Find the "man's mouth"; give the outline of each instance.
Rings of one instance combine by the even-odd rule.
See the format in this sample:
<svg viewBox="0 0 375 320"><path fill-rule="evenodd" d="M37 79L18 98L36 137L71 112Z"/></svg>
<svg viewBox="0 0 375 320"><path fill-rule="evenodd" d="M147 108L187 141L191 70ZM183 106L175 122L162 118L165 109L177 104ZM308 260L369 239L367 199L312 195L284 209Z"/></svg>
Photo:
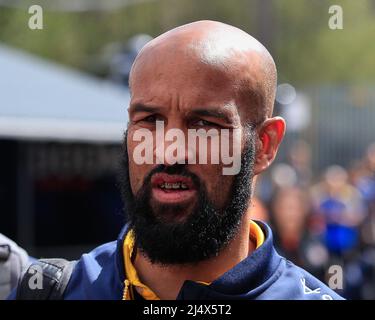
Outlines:
<svg viewBox="0 0 375 320"><path fill-rule="evenodd" d="M182 182L172 183L162 182L164 183L159 184L159 188L160 188L164 190L188 190L188 188L186 184Z"/></svg>
<svg viewBox="0 0 375 320"><path fill-rule="evenodd" d="M152 194L155 200L160 203L181 204L188 201L192 200L196 193L196 189L193 182L191 178L185 176L177 175L171 175L163 173L157 173L153 175L151 180L152 190Z"/></svg>

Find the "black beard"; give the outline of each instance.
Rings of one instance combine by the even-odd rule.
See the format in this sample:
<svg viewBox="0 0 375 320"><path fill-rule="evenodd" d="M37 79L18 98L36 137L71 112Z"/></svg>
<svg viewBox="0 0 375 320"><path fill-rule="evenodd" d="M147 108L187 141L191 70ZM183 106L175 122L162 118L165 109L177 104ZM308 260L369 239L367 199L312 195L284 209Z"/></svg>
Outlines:
<svg viewBox="0 0 375 320"><path fill-rule="evenodd" d="M241 155L241 170L234 178L227 204L224 208L220 209L210 202L206 188L197 176L187 170L185 165L178 164L171 166L159 165L152 170L144 180L143 185L134 197L130 184L127 144L127 131L125 137L120 176L120 184L126 217L135 235L135 245L151 262L163 265L178 264L193 264L217 256L235 236L241 223L242 218L248 207L252 191L253 168L255 159L255 139L251 126L247 131L245 147ZM155 207L150 205L151 193L151 176L158 172L163 172L169 174L177 174L190 177L197 188L198 200L193 210L183 222L167 222L160 218L163 214L157 214L164 211L178 212L186 208L168 205Z"/></svg>

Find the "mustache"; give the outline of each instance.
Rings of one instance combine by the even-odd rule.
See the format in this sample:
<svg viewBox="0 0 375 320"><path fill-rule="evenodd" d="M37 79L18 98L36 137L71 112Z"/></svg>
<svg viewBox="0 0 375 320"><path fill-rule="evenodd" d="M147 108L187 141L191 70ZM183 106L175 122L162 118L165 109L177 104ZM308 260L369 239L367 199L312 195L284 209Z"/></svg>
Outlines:
<svg viewBox="0 0 375 320"><path fill-rule="evenodd" d="M149 185L151 181L152 176L157 173L164 173L172 175L179 175L190 178L197 189L202 185L201 179L195 174L189 171L187 168L186 164L175 164L171 166L167 166L163 164L159 164L161 165L158 165L149 172L145 178L143 184L145 186Z"/></svg>

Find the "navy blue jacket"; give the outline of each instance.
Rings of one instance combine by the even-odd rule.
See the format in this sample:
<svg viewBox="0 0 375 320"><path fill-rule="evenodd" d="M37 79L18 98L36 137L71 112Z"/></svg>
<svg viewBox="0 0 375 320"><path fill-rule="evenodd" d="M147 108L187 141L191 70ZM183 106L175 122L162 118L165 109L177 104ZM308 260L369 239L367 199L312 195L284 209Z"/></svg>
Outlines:
<svg viewBox="0 0 375 320"><path fill-rule="evenodd" d="M279 255L274 248L271 229L265 223L257 222L265 234L265 242L247 258L228 271L208 286L191 281L186 280L178 295L177 299L264 299L289 299L318 300L343 299L337 294L310 274ZM123 254L123 242L129 227L125 226L117 241L105 244L82 256L76 265L65 293L65 299L122 299L125 280Z"/></svg>
<svg viewBox="0 0 375 320"><path fill-rule="evenodd" d="M259 300L287 299L300 300L320 300L343 299L337 294L310 274L279 255L274 248L271 229L264 223L257 221L257 223L262 229L265 235L265 242L248 257L209 285L200 284L193 281L186 281L180 291L177 300L225 299L248 300L254 299ZM117 241L105 244L82 256L77 262L65 292L64 299L69 300L79 299L84 300L88 299L103 300L120 300L123 296L125 275L124 271L123 248L123 242L129 229L126 225L121 232ZM15 289L8 299L14 299L16 295Z"/></svg>

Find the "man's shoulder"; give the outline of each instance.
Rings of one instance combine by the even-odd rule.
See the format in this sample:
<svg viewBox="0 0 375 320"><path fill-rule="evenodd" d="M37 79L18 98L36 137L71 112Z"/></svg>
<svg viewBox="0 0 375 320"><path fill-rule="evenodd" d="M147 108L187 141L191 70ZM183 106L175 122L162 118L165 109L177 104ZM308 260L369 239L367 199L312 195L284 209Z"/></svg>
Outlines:
<svg viewBox="0 0 375 320"><path fill-rule="evenodd" d="M65 299L114 299L119 298L118 293L122 293L122 284L120 275L121 271L118 267L117 246L116 240L102 245L83 255L78 259L73 271L64 296Z"/></svg>
<svg viewBox="0 0 375 320"><path fill-rule="evenodd" d="M117 247L116 240L99 246L88 253L84 254L76 261L74 261L74 267L68 278L68 283L63 295L63 299L68 300L86 300L93 299L97 300L108 299L117 299L121 297L122 291L122 283L120 280L121 277L116 264L118 262L116 257ZM11 294L8 299L12 300L16 299L18 287ZM37 264L43 260L37 260L33 263ZM58 261L63 259L54 259Z"/></svg>
<svg viewBox="0 0 375 320"><path fill-rule="evenodd" d="M90 265L95 264L100 265L102 261L106 261L106 259L111 259L116 253L117 245L116 241L111 241L113 242L104 243L87 253L84 253L77 262L78 263L83 262L83 261L89 264Z"/></svg>
<svg viewBox="0 0 375 320"><path fill-rule="evenodd" d="M289 260L282 258L282 263L280 264L276 279L257 299L296 300L342 300L343 298L321 281L302 268L297 266Z"/></svg>

